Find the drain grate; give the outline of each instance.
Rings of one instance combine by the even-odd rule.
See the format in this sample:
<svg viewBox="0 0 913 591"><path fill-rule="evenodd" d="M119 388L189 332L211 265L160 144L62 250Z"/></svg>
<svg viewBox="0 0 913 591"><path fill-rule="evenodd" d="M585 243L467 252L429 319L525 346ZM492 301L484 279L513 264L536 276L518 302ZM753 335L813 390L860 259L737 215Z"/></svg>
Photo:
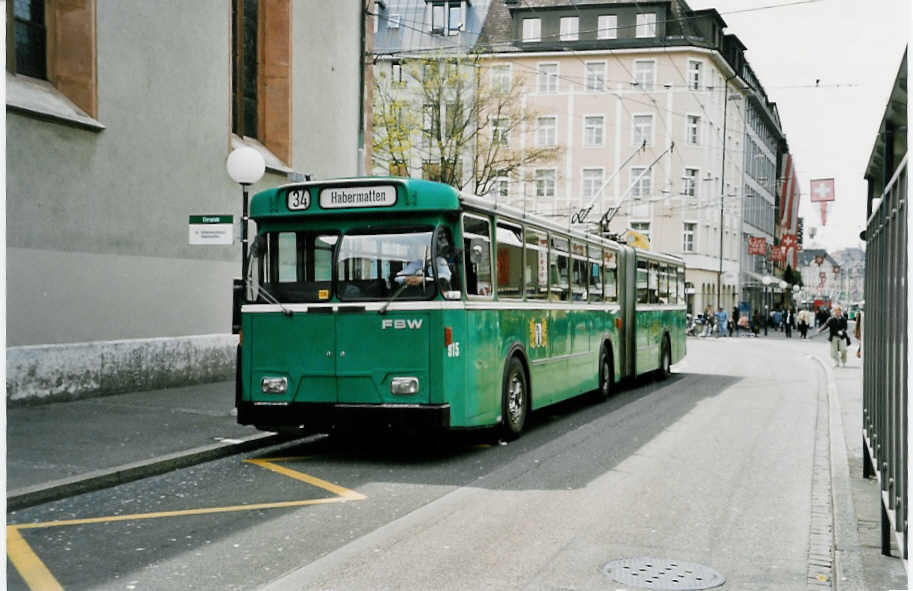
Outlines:
<svg viewBox="0 0 913 591"><path fill-rule="evenodd" d="M661 590L697 590L708 589L722 585L725 581L724 577L712 569L702 565L675 560L646 557L639 557L612 561L603 566L603 572L616 582L632 587Z"/></svg>

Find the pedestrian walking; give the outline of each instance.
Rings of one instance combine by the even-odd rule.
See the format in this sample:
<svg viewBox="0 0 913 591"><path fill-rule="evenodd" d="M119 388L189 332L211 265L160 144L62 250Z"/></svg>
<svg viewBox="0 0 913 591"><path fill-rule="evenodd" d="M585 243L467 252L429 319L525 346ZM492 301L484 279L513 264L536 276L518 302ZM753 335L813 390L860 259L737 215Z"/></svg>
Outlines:
<svg viewBox="0 0 913 591"><path fill-rule="evenodd" d="M705 337L710 336L712 330L714 317L711 306L707 305L704 310L704 329L701 336Z"/></svg>
<svg viewBox="0 0 913 591"><path fill-rule="evenodd" d="M795 319L791 308L787 307L786 311L784 313L784 324L785 334L786 338L792 338L792 328L794 324Z"/></svg>
<svg viewBox="0 0 913 591"><path fill-rule="evenodd" d="M751 330L754 336L757 337L759 336L760 327L761 323L761 317L758 311L755 310L752 317L751 324Z"/></svg>
<svg viewBox="0 0 913 591"><path fill-rule="evenodd" d="M809 326L809 311L806 309L801 309L798 314L798 326L800 334L802 339L807 339L807 334Z"/></svg>
<svg viewBox="0 0 913 591"><path fill-rule="evenodd" d="M726 333L728 321L728 315L724 307L720 306L717 317L718 323L718 337L722 337L726 336Z"/></svg>
<svg viewBox="0 0 913 591"><path fill-rule="evenodd" d="M842 314L842 309L836 305L833 311L833 316L829 317L825 324L818 329L818 333L828 330L829 332L830 353L834 363L835 368L841 365L846 366L847 346L850 340L847 331L847 320Z"/></svg>
<svg viewBox="0 0 913 591"><path fill-rule="evenodd" d="M738 306L734 306L733 309L731 322L734 327L737 337L740 336L740 327L739 323L740 319L740 312ZM732 331L730 331L730 336L732 336Z"/></svg>

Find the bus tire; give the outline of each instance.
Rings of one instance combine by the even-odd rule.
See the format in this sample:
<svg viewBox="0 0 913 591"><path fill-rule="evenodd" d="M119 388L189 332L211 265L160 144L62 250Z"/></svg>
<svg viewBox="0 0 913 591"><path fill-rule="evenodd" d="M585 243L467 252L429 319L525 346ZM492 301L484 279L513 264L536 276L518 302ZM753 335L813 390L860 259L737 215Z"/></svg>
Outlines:
<svg viewBox="0 0 913 591"><path fill-rule="evenodd" d="M606 345L603 345L600 352L599 363L599 381L594 397L596 401L601 402L606 400L611 397L614 389L614 374L613 359L610 348Z"/></svg>
<svg viewBox="0 0 913 591"><path fill-rule="evenodd" d="M502 393L501 410L502 418L500 431L503 439L508 440L514 440L522 433L528 414L530 406L528 382L523 364L517 356L512 356L506 366L502 386Z"/></svg>
<svg viewBox="0 0 913 591"><path fill-rule="evenodd" d="M671 376L671 348L668 335L664 335L661 348L661 352L660 367L658 371L658 376L660 380L665 380Z"/></svg>

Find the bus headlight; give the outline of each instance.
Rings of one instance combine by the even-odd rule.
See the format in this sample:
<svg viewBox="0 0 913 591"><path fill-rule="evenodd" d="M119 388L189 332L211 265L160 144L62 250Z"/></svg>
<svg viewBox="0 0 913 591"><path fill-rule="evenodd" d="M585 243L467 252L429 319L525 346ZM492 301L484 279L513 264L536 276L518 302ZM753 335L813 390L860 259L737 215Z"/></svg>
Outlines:
<svg viewBox="0 0 913 591"><path fill-rule="evenodd" d="M264 377L261 381L261 389L262 393L279 394L287 392L287 377Z"/></svg>
<svg viewBox="0 0 913 591"><path fill-rule="evenodd" d="M418 393L419 387L419 380L415 377L394 377L391 381L391 393L395 395L410 395Z"/></svg>

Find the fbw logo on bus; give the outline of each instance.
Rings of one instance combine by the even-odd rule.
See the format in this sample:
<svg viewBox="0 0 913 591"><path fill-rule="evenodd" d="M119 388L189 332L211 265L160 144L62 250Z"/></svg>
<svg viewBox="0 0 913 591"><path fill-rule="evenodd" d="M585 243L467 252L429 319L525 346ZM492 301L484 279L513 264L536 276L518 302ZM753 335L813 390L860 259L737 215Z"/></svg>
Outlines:
<svg viewBox="0 0 913 591"><path fill-rule="evenodd" d="M424 319L384 319L382 322L382 331L392 327L394 330L413 329L417 329L421 328Z"/></svg>

